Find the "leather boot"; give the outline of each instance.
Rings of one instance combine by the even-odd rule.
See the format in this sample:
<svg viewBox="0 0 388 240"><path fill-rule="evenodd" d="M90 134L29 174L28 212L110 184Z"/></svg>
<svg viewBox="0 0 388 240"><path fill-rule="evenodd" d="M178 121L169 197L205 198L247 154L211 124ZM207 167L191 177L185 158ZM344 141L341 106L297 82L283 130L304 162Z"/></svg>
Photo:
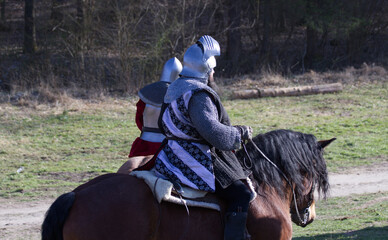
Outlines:
<svg viewBox="0 0 388 240"><path fill-rule="evenodd" d="M246 230L247 214L247 212L227 212L225 215L225 223L224 236L224 240L246 240L249 235Z"/></svg>

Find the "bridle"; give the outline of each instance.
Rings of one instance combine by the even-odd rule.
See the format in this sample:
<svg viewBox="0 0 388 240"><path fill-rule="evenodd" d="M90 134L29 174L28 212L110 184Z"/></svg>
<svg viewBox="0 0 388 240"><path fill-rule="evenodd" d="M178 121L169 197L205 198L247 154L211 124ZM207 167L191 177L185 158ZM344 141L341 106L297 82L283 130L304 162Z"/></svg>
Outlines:
<svg viewBox="0 0 388 240"><path fill-rule="evenodd" d="M310 215L310 208L313 202L314 198L314 194L315 188L314 184L313 184L308 195L308 201L307 206L300 211L298 211L298 208L295 208L295 212L291 211L289 212L292 214L296 214L298 217L296 222L295 222L298 226L302 226L302 227L306 226ZM295 197L292 201L296 202L296 199ZM295 206L297 206L297 205L295 202Z"/></svg>
<svg viewBox="0 0 388 240"><path fill-rule="evenodd" d="M298 209L296 196L293 185L292 186L291 182L280 168L264 154L258 146L254 143L252 139L247 140L254 146L255 150L259 152L264 158L264 159L272 165L282 176L290 186L292 190L293 197L293 201L295 206L295 211L297 215L297 220L296 224L299 226L306 226L310 213L310 208L313 202L314 196L313 198L314 192L314 183L313 181L312 187L309 193L309 200L306 208L305 208L301 211ZM242 144L244 151L248 158L250 162L249 164L246 163L246 159L244 157L244 166L248 168L249 169L253 166L253 162L248 153L244 142L242 141L241 145ZM303 216L303 221L301 216L301 215Z"/></svg>

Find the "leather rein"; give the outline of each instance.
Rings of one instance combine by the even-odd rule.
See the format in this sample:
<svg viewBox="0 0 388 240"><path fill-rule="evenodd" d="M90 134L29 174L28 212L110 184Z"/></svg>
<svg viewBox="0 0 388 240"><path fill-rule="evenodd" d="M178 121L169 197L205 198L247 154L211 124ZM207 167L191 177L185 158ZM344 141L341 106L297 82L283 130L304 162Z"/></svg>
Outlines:
<svg viewBox="0 0 388 240"><path fill-rule="evenodd" d="M292 190L295 207L295 209L298 219L299 222L296 224L300 226L305 226L307 222L307 219L302 220L297 204L296 194L295 193L294 188L291 182L280 168L264 154L258 146L254 143L252 139L247 140L254 146L255 150L259 152L264 158L264 159L272 165L282 176L287 182L290 186ZM250 163L248 165L244 157L244 166L248 168L249 169L251 169L253 165L253 162L247 150L244 142L241 143L245 153L248 158ZM307 206L303 211L303 215L309 214L308 211L313 201L314 185L314 183L309 194L309 201Z"/></svg>

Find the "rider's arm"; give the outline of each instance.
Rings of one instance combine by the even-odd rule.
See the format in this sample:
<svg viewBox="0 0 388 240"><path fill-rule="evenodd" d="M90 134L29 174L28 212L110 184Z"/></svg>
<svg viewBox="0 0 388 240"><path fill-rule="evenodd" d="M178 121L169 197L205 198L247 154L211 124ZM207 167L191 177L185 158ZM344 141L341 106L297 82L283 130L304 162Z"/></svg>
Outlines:
<svg viewBox="0 0 388 240"><path fill-rule="evenodd" d="M191 120L193 124L196 129L204 139L217 149L224 150L231 150L238 149L240 146L241 137L239 131L235 128L231 126L225 125L219 122L217 108L209 94L205 92L200 92L193 95L189 103L189 113Z"/></svg>

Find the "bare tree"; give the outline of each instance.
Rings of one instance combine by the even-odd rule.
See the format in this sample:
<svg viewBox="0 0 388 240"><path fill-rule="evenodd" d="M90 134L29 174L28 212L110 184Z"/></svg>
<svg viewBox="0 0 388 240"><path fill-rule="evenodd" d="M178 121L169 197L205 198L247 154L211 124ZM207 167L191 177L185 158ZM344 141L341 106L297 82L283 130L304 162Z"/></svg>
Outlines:
<svg viewBox="0 0 388 240"><path fill-rule="evenodd" d="M60 10L60 5L61 1L57 0L52 0L51 16L49 17L53 20L59 22L62 20L63 16L63 15Z"/></svg>
<svg viewBox="0 0 388 240"><path fill-rule="evenodd" d="M318 39L318 34L316 30L310 26L307 26L306 29L306 44L305 42L306 48L306 52L304 57L305 57L304 61L307 68L311 68L313 64L315 58L316 58L318 50L318 43L317 45Z"/></svg>
<svg viewBox="0 0 388 240"><path fill-rule="evenodd" d="M76 4L76 8L77 12L76 16L79 22L83 24L80 25L83 25L84 14L85 10L85 5L84 0L77 0Z"/></svg>
<svg viewBox="0 0 388 240"><path fill-rule="evenodd" d="M35 21L35 17L34 0L25 0L25 12L24 17L25 21L24 36L24 45L23 52L26 53L35 53L37 49L36 38Z"/></svg>
<svg viewBox="0 0 388 240"><path fill-rule="evenodd" d="M263 10L262 18L263 24L263 32L261 46L260 55L263 57L267 57L269 51L270 45L269 41L271 32L270 33L271 21L270 15L271 17L271 12L270 1L268 0L263 0L259 2L263 5L261 7Z"/></svg>
<svg viewBox="0 0 388 240"><path fill-rule="evenodd" d="M5 6L6 8L5 0L0 0L0 6L1 10L0 15L1 22L5 22Z"/></svg>
<svg viewBox="0 0 388 240"><path fill-rule="evenodd" d="M241 32L239 28L241 24L241 7L242 1L229 0L228 3L229 6L228 15L230 29L227 34L227 56L229 64L228 68L230 72L234 73L238 71L239 65L240 56L242 48L241 37Z"/></svg>

